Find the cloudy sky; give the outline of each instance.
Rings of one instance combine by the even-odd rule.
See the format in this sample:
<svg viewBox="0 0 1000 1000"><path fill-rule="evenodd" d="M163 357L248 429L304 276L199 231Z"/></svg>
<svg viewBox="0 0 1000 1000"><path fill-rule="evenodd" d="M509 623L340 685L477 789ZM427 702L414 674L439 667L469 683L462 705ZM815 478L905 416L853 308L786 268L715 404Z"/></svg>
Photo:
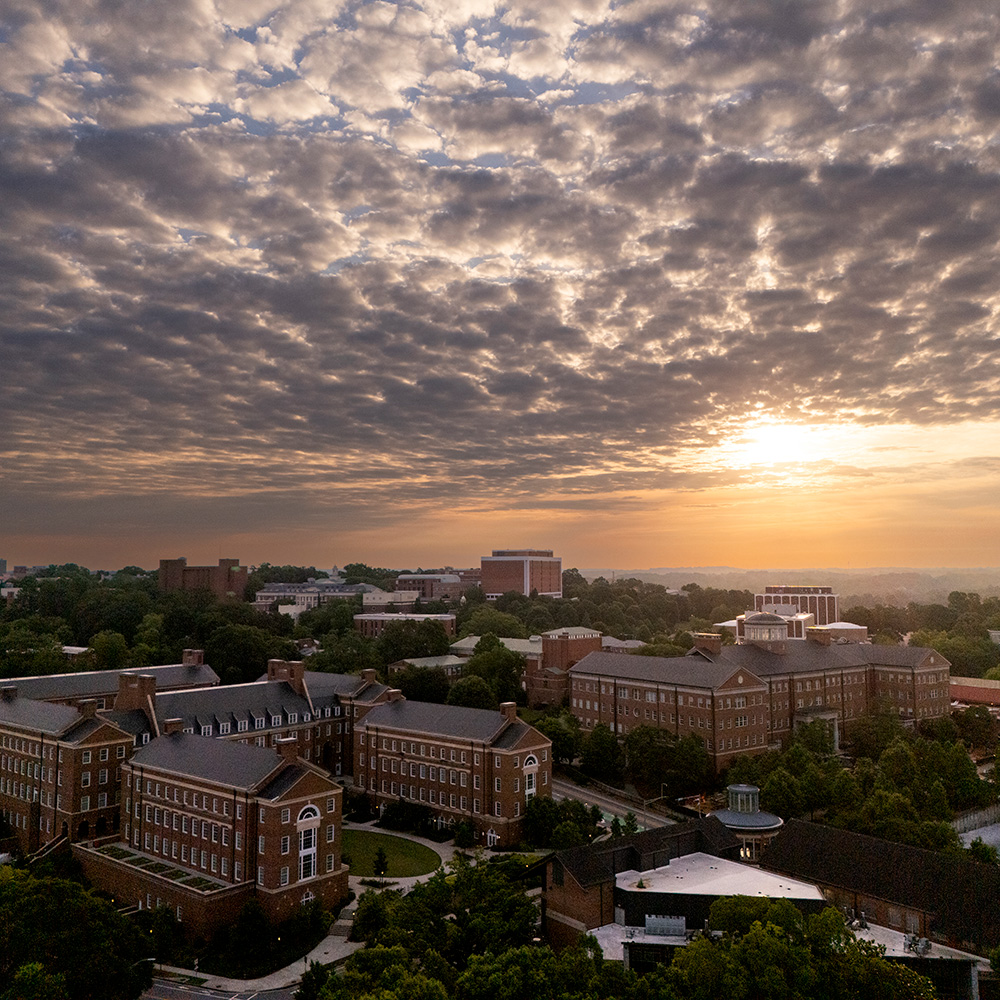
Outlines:
<svg viewBox="0 0 1000 1000"><path fill-rule="evenodd" d="M11 561L155 566L160 556L328 564L359 560L394 566L470 565L494 546L553 547L568 566L963 566L1000 564L1000 265L1000 14L995 0L704 0L696 2L419 0L407 3L300 0L4 0L0 23L0 552Z"/></svg>

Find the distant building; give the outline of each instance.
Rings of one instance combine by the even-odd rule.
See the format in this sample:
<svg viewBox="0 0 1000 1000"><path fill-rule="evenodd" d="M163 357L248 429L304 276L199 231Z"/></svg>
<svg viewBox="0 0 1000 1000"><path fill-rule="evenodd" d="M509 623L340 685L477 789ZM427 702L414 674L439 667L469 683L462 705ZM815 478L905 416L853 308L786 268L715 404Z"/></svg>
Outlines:
<svg viewBox="0 0 1000 1000"><path fill-rule="evenodd" d="M458 573L404 573L397 577L395 587L396 591L417 591L421 600L439 600L443 599L458 600L463 594L469 585L463 582Z"/></svg>
<svg viewBox="0 0 1000 1000"><path fill-rule="evenodd" d="M766 586L763 594L754 594L754 610L758 612L768 612L788 617L803 614L812 614L815 618L815 624L823 626L839 620L839 595L834 594L831 587L825 586L774 585Z"/></svg>
<svg viewBox="0 0 1000 1000"><path fill-rule="evenodd" d="M570 668L570 707L585 733L602 723L622 737L640 724L666 729L678 736L692 735L702 739L717 771L725 768L742 755L760 753L787 740L796 727L820 719L829 725L836 746L842 725L878 706L891 708L906 723L943 716L950 710L948 661L933 649L833 642L827 629L808 629L807 642L788 641L787 624L779 615L763 613L747 617L747 642L723 647L720 635L696 634L694 648L683 657L647 657L593 651Z"/></svg>
<svg viewBox="0 0 1000 1000"><path fill-rule="evenodd" d="M355 628L367 638L378 638L391 623L398 622L409 622L420 623L426 621L436 622L441 625L447 635L454 635L456 630L456 616L452 614L437 614L393 613L385 612L360 614L354 616Z"/></svg>
<svg viewBox="0 0 1000 1000"><path fill-rule="evenodd" d="M528 595L535 591L541 596L562 597L562 557L555 557L552 550L521 549L493 550L492 556L481 558L482 576L482 588L487 598L494 599L510 591Z"/></svg>
<svg viewBox="0 0 1000 1000"><path fill-rule="evenodd" d="M171 592L177 590L209 590L220 600L243 600L247 582L247 568L239 565L239 559L220 559L218 566L188 566L184 557L173 559L161 559L159 566L159 589L163 592Z"/></svg>
<svg viewBox="0 0 1000 1000"><path fill-rule="evenodd" d="M321 580L308 580L304 583L285 583L277 582L266 584L258 590L253 602L255 609L262 611L278 610L296 617L303 611L313 609L334 600L356 600L368 590L377 590L372 585L364 584L347 585L340 579Z"/></svg>

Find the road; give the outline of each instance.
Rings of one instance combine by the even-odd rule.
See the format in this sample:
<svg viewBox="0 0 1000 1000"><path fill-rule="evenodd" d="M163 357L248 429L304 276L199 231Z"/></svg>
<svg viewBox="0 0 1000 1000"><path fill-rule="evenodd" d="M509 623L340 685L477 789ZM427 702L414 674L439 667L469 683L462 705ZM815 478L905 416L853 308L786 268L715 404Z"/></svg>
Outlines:
<svg viewBox="0 0 1000 1000"><path fill-rule="evenodd" d="M629 811L633 812L641 827L649 826L653 827L671 824L676 821L658 813L652 812L646 813L640 804L626 802L601 793L589 787L581 787L567 780L552 778L553 798L570 798L583 802L586 806L596 805L606 814L624 819Z"/></svg>
<svg viewBox="0 0 1000 1000"><path fill-rule="evenodd" d="M153 986L142 995L145 1000L292 1000L297 989L297 986L265 991L226 991L196 986L179 985L166 980L154 980Z"/></svg>

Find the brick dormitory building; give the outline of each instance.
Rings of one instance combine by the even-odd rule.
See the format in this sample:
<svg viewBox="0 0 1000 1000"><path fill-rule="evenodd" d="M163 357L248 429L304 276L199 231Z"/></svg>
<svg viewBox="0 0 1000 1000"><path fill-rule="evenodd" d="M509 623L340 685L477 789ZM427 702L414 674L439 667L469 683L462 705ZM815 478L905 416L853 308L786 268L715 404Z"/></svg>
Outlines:
<svg viewBox="0 0 1000 1000"><path fill-rule="evenodd" d="M399 799L427 806L441 822L470 821L480 842L489 847L514 845L520 840L523 815L528 801L536 795L551 795L551 742L538 731L517 719L515 703L503 703L499 712L406 701L398 691L391 691L386 702L372 709L356 726L354 777L357 788L366 790L379 807Z"/></svg>
<svg viewBox="0 0 1000 1000"><path fill-rule="evenodd" d="M443 824L469 818L484 844L501 845L517 841L525 803L534 794L550 794L550 741L515 717L512 706L496 712L409 703L366 670L355 676L307 671L303 662L272 660L258 682L223 687L198 651L186 651L182 665L13 679L0 690L0 808L21 851L43 852L68 843L92 881L127 906L171 905L191 932L206 935L232 919L250 896L257 896L273 919L287 917L296 905L316 899L331 907L347 896L347 872L339 862L343 788L334 777L352 774L361 744L377 730L403 746L392 754L397 774L403 757L413 756L414 781L384 794L377 785L371 794L378 804L403 796L426 802ZM432 759L438 772L435 787L416 778Z"/></svg>
<svg viewBox="0 0 1000 1000"><path fill-rule="evenodd" d="M723 646L719 635L696 635L694 648L685 656L668 658L591 652L570 668L570 708L586 733L602 723L621 737L640 725L666 729L680 737L691 735L702 738L717 771L725 770L739 755L763 752L787 739L797 725L823 718L838 741L843 724L876 708L895 710L906 723L946 715L950 707L949 691L950 663L937 652L923 648L832 642L828 629L808 628L806 641L787 641L787 623L777 615L762 613L746 616L747 639L743 645Z"/></svg>
<svg viewBox="0 0 1000 1000"><path fill-rule="evenodd" d="M192 933L206 934L230 920L252 894L260 899L272 918L288 917L291 905L317 899L330 906L347 896L347 873L340 863L341 786L331 777L351 768L354 724L389 692L369 670L357 676L306 672L301 662L270 661L267 675L254 683L223 687L197 651L187 652L184 664L155 668L17 679L6 684L0 694L0 807L21 850L31 853L69 843L91 880L128 906L173 906Z"/></svg>

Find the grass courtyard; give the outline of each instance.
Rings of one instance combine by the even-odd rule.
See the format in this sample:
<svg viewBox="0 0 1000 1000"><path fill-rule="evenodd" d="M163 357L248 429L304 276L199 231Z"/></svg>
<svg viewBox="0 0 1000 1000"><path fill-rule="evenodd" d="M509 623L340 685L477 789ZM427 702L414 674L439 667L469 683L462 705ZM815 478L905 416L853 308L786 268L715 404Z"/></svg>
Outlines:
<svg viewBox="0 0 1000 1000"><path fill-rule="evenodd" d="M388 864L386 879L423 875L434 871L441 863L440 855L424 845L392 835L364 830L344 830L342 836L342 853L350 859L351 875L374 878L374 861L377 850L381 847L385 852Z"/></svg>

